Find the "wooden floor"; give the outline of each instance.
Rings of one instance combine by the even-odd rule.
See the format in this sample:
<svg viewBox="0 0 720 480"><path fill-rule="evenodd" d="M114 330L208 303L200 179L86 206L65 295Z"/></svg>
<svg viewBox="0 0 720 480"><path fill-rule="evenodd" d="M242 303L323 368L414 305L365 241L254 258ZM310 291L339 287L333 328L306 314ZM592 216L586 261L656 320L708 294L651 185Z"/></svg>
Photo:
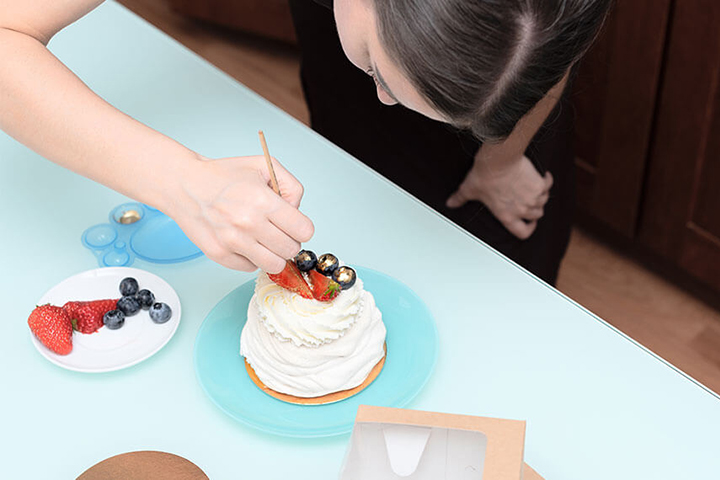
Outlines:
<svg viewBox="0 0 720 480"><path fill-rule="evenodd" d="M615 252L582 231L576 229L561 269L558 288L567 295L715 391L720 393L720 314L685 292L627 258ZM300 55L294 48L184 19L172 11L164 0L119 0L125 5L203 57L303 122L309 123L298 76Z"/></svg>
<svg viewBox="0 0 720 480"><path fill-rule="evenodd" d="M617 253L580 230L575 229L570 247L562 265L557 288L576 301L716 392L720 392L720 313L628 258Z"/></svg>

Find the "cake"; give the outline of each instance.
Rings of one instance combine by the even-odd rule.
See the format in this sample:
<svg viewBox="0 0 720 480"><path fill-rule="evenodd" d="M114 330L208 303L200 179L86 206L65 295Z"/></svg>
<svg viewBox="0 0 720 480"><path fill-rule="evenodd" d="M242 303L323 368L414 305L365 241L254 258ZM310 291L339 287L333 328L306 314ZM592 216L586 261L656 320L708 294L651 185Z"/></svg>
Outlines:
<svg viewBox="0 0 720 480"><path fill-rule="evenodd" d="M318 261L312 252L302 251L294 261L289 261L284 271L277 275L260 274L256 281L255 290L248 307L247 320L241 334L240 354L245 358L246 366L251 379L268 394L293 403L315 404L328 403L346 398L363 389L378 375L384 363L386 330L372 294L365 289L362 279L358 278L352 268L340 265L332 254L324 254Z"/></svg>

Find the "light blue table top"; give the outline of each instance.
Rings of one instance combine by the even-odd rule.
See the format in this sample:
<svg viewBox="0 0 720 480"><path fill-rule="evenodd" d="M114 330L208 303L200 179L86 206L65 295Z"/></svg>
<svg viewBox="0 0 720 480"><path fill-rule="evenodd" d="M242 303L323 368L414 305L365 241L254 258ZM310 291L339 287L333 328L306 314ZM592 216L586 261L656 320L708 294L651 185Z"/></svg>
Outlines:
<svg viewBox="0 0 720 480"><path fill-rule="evenodd" d="M429 384L410 406L416 409L527 420L526 460L549 480L600 479L707 479L720 477L720 398L450 223L122 7L110 1L56 37L50 48L99 94L124 111L208 157L260 154L256 130L264 129L272 151L307 187L302 209L314 220L317 234L307 247L320 251L331 250L346 261L383 271L408 285L423 298L435 316L440 338L439 361ZM4 315L0 351L4 366L0 371L0 453L3 478L73 478L98 461L126 451L161 450L184 456L200 466L211 478L336 479L349 436L304 441L265 434L231 421L203 394L193 371L193 341L202 321L219 299L254 275L227 270L203 258L172 266L136 262L134 266L162 275L177 291L183 304L183 319L175 338L156 356L130 369L106 374L80 374L60 369L40 356L31 343L26 323L28 312L45 291L68 276L98 266L79 240L85 227L104 221L110 209L126 199L114 192L52 164L0 133L0 204L4 207L0 244L0 293ZM333 202L327 179L332 178L347 200ZM419 259L433 257L437 266L429 270Z"/></svg>

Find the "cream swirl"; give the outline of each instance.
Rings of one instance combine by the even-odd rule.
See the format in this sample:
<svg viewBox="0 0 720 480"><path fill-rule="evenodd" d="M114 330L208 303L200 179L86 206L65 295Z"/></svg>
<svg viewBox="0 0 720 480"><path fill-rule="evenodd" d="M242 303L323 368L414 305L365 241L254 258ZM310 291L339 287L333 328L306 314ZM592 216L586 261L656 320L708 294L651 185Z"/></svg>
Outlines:
<svg viewBox="0 0 720 480"><path fill-rule="evenodd" d="M385 355L384 346L386 330L372 294L364 290L360 278L353 287L342 292L332 302L319 302L313 299L305 299L276 285L264 273L258 277L254 294L248 308L247 321L242 331L240 352L254 369L259 379L273 390L300 397L315 397L356 387L362 383L375 365Z"/></svg>
<svg viewBox="0 0 720 480"><path fill-rule="evenodd" d="M365 297L362 281L358 279L353 287L343 292L331 302L320 302L313 299L306 299L277 285L265 274L261 274L257 279L254 299L257 304L259 316L268 330L282 340L290 340L297 346L318 346L335 340L342 336L346 330L352 326L363 310Z"/></svg>

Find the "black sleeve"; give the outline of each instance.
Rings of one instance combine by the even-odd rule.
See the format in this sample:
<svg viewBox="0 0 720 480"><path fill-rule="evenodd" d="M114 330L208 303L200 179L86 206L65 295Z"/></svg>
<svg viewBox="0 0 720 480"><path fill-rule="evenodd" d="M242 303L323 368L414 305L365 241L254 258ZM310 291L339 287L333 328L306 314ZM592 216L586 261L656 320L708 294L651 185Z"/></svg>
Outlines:
<svg viewBox="0 0 720 480"><path fill-rule="evenodd" d="M333 7L333 0L313 0L317 3L327 8L332 9Z"/></svg>

